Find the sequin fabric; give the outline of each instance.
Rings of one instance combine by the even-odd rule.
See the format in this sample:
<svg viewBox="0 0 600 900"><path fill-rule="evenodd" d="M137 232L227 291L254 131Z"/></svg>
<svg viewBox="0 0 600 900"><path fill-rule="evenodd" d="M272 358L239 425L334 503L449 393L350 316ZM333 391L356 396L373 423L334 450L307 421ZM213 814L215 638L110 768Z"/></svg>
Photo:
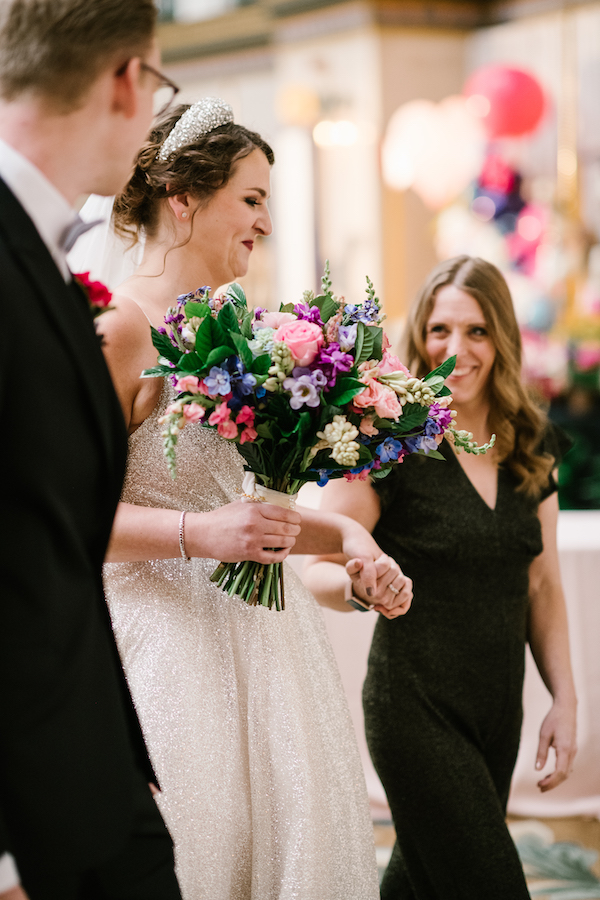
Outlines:
<svg viewBox="0 0 600 900"><path fill-rule="evenodd" d="M183 147L193 143L200 137L208 133L218 126L233 123L233 111L230 105L218 98L209 97L199 100L185 111L165 140L158 154L159 160L165 161L173 154Z"/></svg>
<svg viewBox="0 0 600 900"><path fill-rule="evenodd" d="M376 900L379 896L372 833L363 775L347 706L319 607L290 567L286 567L286 612L247 607L238 597L229 598L207 580L215 560L171 560L105 565L106 591L123 663L162 791L158 802L175 842L178 875L185 900ZM238 498L244 469L234 445L198 425L187 425L178 442L178 479L171 480L163 455L158 419L173 393L166 381L158 407L132 436L123 500L145 506L207 511Z"/></svg>

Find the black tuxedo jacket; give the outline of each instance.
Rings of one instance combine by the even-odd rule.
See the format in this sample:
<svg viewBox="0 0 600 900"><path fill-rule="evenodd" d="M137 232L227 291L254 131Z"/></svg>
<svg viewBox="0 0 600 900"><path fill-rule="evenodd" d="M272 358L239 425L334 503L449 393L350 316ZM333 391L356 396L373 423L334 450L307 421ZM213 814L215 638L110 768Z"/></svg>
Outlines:
<svg viewBox="0 0 600 900"><path fill-rule="evenodd" d="M0 179L0 468L2 537L0 543L0 849L13 852L22 873L46 867L76 871L89 868L118 852L129 836L135 791L143 784L139 770L151 781L153 774L121 668L102 589L101 568L122 483L126 457L126 437L123 419L94 328L86 297L75 283L67 286L30 218Z"/></svg>

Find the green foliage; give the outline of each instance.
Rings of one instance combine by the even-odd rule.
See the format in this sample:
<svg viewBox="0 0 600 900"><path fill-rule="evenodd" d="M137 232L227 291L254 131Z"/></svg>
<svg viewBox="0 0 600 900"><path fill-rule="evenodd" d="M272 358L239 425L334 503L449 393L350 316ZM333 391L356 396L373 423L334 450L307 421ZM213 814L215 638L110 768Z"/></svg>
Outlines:
<svg viewBox="0 0 600 900"><path fill-rule="evenodd" d="M423 379L429 386L433 388L433 382L437 382L441 378L442 381L451 374L455 367L456 363L456 356L452 356L443 362L440 366L433 370Z"/></svg>
<svg viewBox="0 0 600 900"><path fill-rule="evenodd" d="M182 355L180 350L174 347L169 338L159 332L151 325L152 343L161 356L174 363L177 363Z"/></svg>
<svg viewBox="0 0 600 900"><path fill-rule="evenodd" d="M196 336L196 351L197 355L202 362L204 364L213 348L223 346L234 346L228 335L216 320L211 316L207 316L203 320L198 329Z"/></svg>
<svg viewBox="0 0 600 900"><path fill-rule="evenodd" d="M362 363L373 358L373 354L375 342L372 328L367 326L363 322L358 322L357 329L357 336L355 344L355 365L358 366Z"/></svg>
<svg viewBox="0 0 600 900"><path fill-rule="evenodd" d="M210 351L205 361L205 369L213 366L217 366L227 358L232 355L231 347L222 345Z"/></svg>
<svg viewBox="0 0 600 900"><path fill-rule="evenodd" d="M399 420L403 433L407 433L413 429L417 428L423 424L427 418L428 414L428 407L423 407L418 404L408 404L403 407L403 412Z"/></svg>
<svg viewBox="0 0 600 900"><path fill-rule="evenodd" d="M234 306L230 303L226 302L218 313L217 322L225 332L230 332L234 334L240 334L240 329L238 319L235 312Z"/></svg>
<svg viewBox="0 0 600 900"><path fill-rule="evenodd" d="M256 375L267 375L269 369L272 363L269 354L262 354L253 360L249 367L250 372Z"/></svg>
<svg viewBox="0 0 600 900"><path fill-rule="evenodd" d="M253 340L252 323L253 316L251 312L246 312L243 316L240 325L240 330L242 335L248 340Z"/></svg>
<svg viewBox="0 0 600 900"><path fill-rule="evenodd" d="M172 374L173 370L169 367L164 365L159 365L146 369L142 372L140 377L146 378L163 377Z"/></svg>
<svg viewBox="0 0 600 900"><path fill-rule="evenodd" d="M365 384L354 377L342 376L338 380L334 387L327 393L327 399L329 403L339 406L345 405L355 396L360 393L365 389Z"/></svg>
<svg viewBox="0 0 600 900"><path fill-rule="evenodd" d="M225 297L231 300L236 307L243 309L247 309L247 302L245 293L241 285L234 282L229 285L226 292Z"/></svg>
<svg viewBox="0 0 600 900"><path fill-rule="evenodd" d="M185 306L185 315L188 320L194 317L203 318L206 316L211 314L210 306L206 303L201 303L197 301L188 301Z"/></svg>
<svg viewBox="0 0 600 900"><path fill-rule="evenodd" d="M294 309L294 304L292 303L289 303L285 304L280 304L279 312L286 313L293 313Z"/></svg>
<svg viewBox="0 0 600 900"><path fill-rule="evenodd" d="M231 337L235 346L237 353L242 361L247 371L250 371L253 363L253 356L246 339L239 333L232 332Z"/></svg>

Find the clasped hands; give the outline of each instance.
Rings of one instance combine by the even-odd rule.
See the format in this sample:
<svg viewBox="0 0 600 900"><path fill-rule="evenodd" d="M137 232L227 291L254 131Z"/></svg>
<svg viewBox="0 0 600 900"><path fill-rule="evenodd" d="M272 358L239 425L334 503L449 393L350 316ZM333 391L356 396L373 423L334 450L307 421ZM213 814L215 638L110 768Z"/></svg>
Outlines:
<svg viewBox="0 0 600 900"><path fill-rule="evenodd" d="M354 595L364 601L375 610L389 619L393 619L407 613L411 605L413 595L412 586L412 580L404 574L397 563L390 557L383 553L373 562L372 567L359 558L349 560L345 567L352 583L352 591Z"/></svg>

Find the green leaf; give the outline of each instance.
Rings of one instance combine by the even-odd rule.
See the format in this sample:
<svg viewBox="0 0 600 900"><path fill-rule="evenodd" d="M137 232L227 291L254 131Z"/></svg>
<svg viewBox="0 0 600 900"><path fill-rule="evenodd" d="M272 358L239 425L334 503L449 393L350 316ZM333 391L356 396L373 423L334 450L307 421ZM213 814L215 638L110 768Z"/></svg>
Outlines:
<svg viewBox="0 0 600 900"><path fill-rule="evenodd" d="M206 316L201 323L198 329L196 337L196 352L201 360L205 360L214 348L229 344L230 342L226 333L212 316Z"/></svg>
<svg viewBox="0 0 600 900"><path fill-rule="evenodd" d="M223 345L212 350L208 355L205 362L205 366L206 368L218 365L228 357L232 355L232 349L228 346Z"/></svg>
<svg viewBox="0 0 600 900"><path fill-rule="evenodd" d="M248 346L247 341L240 333L231 332L231 337L236 348L237 352L243 363L247 371L250 371L250 367L252 366L254 359L252 352Z"/></svg>
<svg viewBox="0 0 600 900"><path fill-rule="evenodd" d="M429 376L426 381L428 385L435 394L444 386L444 378L438 375L436 376Z"/></svg>
<svg viewBox="0 0 600 900"><path fill-rule="evenodd" d="M372 358L379 360L381 360L383 355L383 328L376 326L370 326L370 330L374 337L373 353Z"/></svg>
<svg viewBox="0 0 600 900"><path fill-rule="evenodd" d="M289 303L285 304L280 304L279 312L288 313L293 313L294 311L294 304L292 303Z"/></svg>
<svg viewBox="0 0 600 900"><path fill-rule="evenodd" d="M272 439L273 436L268 424L266 423L262 423L257 426L256 430L259 436L266 439Z"/></svg>
<svg viewBox="0 0 600 900"><path fill-rule="evenodd" d="M365 326L363 322L358 322L357 337L355 345L355 363L357 366L364 362L373 358L374 346L375 342L371 327Z"/></svg>
<svg viewBox="0 0 600 900"><path fill-rule="evenodd" d="M235 306L242 308L247 308L247 300L243 287L238 283L234 282L229 285L225 294L225 297L231 300Z"/></svg>
<svg viewBox="0 0 600 900"><path fill-rule="evenodd" d="M161 365L156 366L143 370L140 377L145 378L163 377L173 373L173 369L167 366Z"/></svg>
<svg viewBox="0 0 600 900"><path fill-rule="evenodd" d="M366 385L357 379L350 377L340 377L333 388L326 395L328 402L335 405L340 406L344 405L350 401L353 397L365 390Z"/></svg>
<svg viewBox="0 0 600 900"><path fill-rule="evenodd" d="M432 379L438 376L442 377L444 379L451 374L455 367L456 363L456 356L452 356L445 360L442 364L427 375L423 380L428 384L430 384Z"/></svg>
<svg viewBox="0 0 600 900"><path fill-rule="evenodd" d="M322 321L325 323L338 312L339 304L330 296L326 296L320 308Z"/></svg>
<svg viewBox="0 0 600 900"><path fill-rule="evenodd" d="M428 412L428 407L422 407L418 404L408 404L403 407L403 412L397 424L400 431L399 433L405 433L423 424L427 418Z"/></svg>
<svg viewBox="0 0 600 900"><path fill-rule="evenodd" d="M205 367L198 356L198 354L194 352L190 352L181 356L178 366L182 371L189 373L198 374L198 372Z"/></svg>
<svg viewBox="0 0 600 900"><path fill-rule="evenodd" d="M289 405L289 398L281 394L273 394L268 403L268 408L269 416L275 420L279 430L283 436L288 437L295 431L298 421L294 412Z"/></svg>
<svg viewBox="0 0 600 900"><path fill-rule="evenodd" d="M262 354L253 360L247 369L252 373L258 375L266 375L272 364L271 358L269 354Z"/></svg>
<svg viewBox="0 0 600 900"><path fill-rule="evenodd" d="M161 355L171 362L177 363L181 355L181 350L173 346L169 338L159 332L151 325L152 342L154 346Z"/></svg>
<svg viewBox="0 0 600 900"><path fill-rule="evenodd" d="M450 396L451 392L449 388L445 385L443 385L436 393L437 396Z"/></svg>
<svg viewBox="0 0 600 900"><path fill-rule="evenodd" d="M306 438L310 435L312 428L312 416L306 409L300 413L298 428L298 447L304 447ZM312 446L312 440L309 445Z"/></svg>
<svg viewBox="0 0 600 900"><path fill-rule="evenodd" d="M253 339L252 325L253 315L251 312L246 312L243 317L241 323L240 329L243 336L248 340Z"/></svg>
<svg viewBox="0 0 600 900"><path fill-rule="evenodd" d="M240 327L234 306L231 302L226 302L221 309L218 314L217 320L220 326L227 332L240 333Z"/></svg>
<svg viewBox="0 0 600 900"><path fill-rule="evenodd" d="M430 450L426 452L424 450L422 454L429 458L440 459L445 461L445 457L437 450Z"/></svg>
<svg viewBox="0 0 600 900"><path fill-rule="evenodd" d="M210 306L206 303L202 303L195 301L188 301L185 306L185 315L188 320L193 317L203 318L206 316L211 314Z"/></svg>

